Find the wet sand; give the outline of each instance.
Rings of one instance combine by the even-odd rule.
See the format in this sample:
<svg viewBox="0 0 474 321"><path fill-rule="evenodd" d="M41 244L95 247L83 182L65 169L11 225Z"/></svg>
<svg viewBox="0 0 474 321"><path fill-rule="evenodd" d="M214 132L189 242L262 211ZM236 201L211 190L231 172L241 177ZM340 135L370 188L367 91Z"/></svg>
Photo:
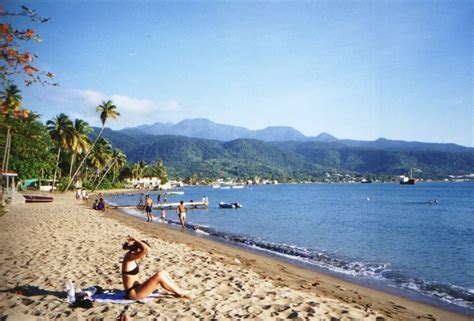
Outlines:
<svg viewBox="0 0 474 321"><path fill-rule="evenodd" d="M260 255L157 224L148 224L143 220L109 209L105 212L98 212L75 200L72 193L55 195L54 203L9 205L7 214L0 217L0 241L2 245L0 275L0 317L9 320L87 319L112 320L122 314L130 320L155 319L246 319L266 320L270 319L347 320L472 320L466 316L356 285L334 277L308 270L265 256ZM188 290L196 299L189 301L172 297L163 290L160 298L146 304L135 303L127 305L95 303L91 309L71 308L66 302L65 285L68 278L74 280L77 288L98 285L106 289L122 289L120 263L124 253L120 247L127 234L147 240L152 244L151 254L140 262L140 279L144 280L159 270L167 270L181 287Z"/></svg>

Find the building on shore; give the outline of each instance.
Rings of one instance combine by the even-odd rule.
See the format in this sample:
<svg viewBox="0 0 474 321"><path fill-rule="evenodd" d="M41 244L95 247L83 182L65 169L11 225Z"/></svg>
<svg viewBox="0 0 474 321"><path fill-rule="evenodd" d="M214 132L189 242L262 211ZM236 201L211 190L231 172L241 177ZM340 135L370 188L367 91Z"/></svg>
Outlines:
<svg viewBox="0 0 474 321"><path fill-rule="evenodd" d="M164 184L161 183L161 179L157 177L145 177L138 179L130 178L126 179L127 185L125 185L129 188L140 189L154 190L159 189L170 189L173 187L170 181Z"/></svg>

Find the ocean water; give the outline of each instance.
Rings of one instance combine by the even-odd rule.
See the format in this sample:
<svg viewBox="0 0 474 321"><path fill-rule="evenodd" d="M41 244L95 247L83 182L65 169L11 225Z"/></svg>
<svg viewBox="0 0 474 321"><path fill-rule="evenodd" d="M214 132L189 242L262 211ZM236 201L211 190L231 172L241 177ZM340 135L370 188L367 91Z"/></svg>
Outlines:
<svg viewBox="0 0 474 321"><path fill-rule="evenodd" d="M378 287L396 290L397 294L413 296L429 303L460 309L469 314L474 314L474 183L419 183L413 186L393 184L322 184L254 186L242 189L214 189L210 187L194 187L184 188L185 194L167 197L169 202L200 200L204 194L210 199L210 207L206 210L193 210L188 213L188 226L197 233L282 257L319 270L325 271ZM109 197L108 201L117 204L137 204L139 195L129 196L124 195ZM243 207L239 209L219 209L219 201L242 203ZM167 219L173 224L177 224L177 217L174 211L167 211ZM135 210L128 210L127 214L145 217L143 213ZM154 214L159 217L159 210Z"/></svg>

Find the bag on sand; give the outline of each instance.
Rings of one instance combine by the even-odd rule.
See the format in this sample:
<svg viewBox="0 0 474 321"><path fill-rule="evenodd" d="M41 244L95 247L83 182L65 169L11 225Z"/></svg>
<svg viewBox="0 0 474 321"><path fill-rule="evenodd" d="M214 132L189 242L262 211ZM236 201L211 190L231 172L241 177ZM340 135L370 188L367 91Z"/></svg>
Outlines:
<svg viewBox="0 0 474 321"><path fill-rule="evenodd" d="M93 301L92 296L96 294L99 294L104 293L104 289L102 287L98 286L94 286L84 289L83 289L78 293L75 296L75 300L74 307L78 307L82 308L87 309L91 308L93 305Z"/></svg>
<svg viewBox="0 0 474 321"><path fill-rule="evenodd" d="M83 292L81 292L77 294L76 293L74 307L78 307L82 308L87 309L91 308L93 306L93 302L89 296L85 293Z"/></svg>

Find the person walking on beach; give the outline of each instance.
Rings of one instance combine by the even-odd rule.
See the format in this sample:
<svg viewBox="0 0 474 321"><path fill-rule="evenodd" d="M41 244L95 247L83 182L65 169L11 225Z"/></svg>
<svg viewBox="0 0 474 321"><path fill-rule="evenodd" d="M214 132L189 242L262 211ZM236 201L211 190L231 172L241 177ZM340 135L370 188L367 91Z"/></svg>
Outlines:
<svg viewBox="0 0 474 321"><path fill-rule="evenodd" d="M183 233L186 229L185 224L186 219L186 215L188 211L188 208L185 206L183 201L180 201L180 205L177 207L176 211L178 215L179 220L181 225L181 230Z"/></svg>
<svg viewBox="0 0 474 321"><path fill-rule="evenodd" d="M145 198L145 210L147 217L147 222L152 222L153 216L152 211L153 203L152 198L147 195Z"/></svg>
<svg viewBox="0 0 474 321"><path fill-rule="evenodd" d="M82 201L86 202L88 199L88 194L86 190L84 188L82 191Z"/></svg>
<svg viewBox="0 0 474 321"><path fill-rule="evenodd" d="M163 270L155 274L145 282L141 283L138 278L139 268L138 261L147 256L150 250L150 245L145 241L140 241L130 236L128 236L125 243L122 246L123 249L128 251L123 258L122 267L122 278L123 284L126 294L126 298L132 300L139 300L145 298L161 285L166 290L170 292L177 297L191 300L192 298L187 292L182 289L175 283L167 272Z"/></svg>

